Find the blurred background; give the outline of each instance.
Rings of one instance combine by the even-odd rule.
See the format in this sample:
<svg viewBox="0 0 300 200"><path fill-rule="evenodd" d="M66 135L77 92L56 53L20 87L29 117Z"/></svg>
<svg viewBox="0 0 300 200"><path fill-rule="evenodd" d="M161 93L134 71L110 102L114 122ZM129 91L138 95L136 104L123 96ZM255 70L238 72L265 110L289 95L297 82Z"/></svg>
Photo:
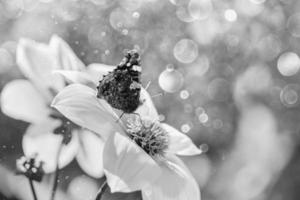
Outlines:
<svg viewBox="0 0 300 200"><path fill-rule="evenodd" d="M190 136L193 140L205 153L196 157L183 158L195 177L201 189L203 200L298 200L300 196L300 150L299 146L300 116L300 1L294 0L122 0L0 0L0 89L12 80L24 77L16 65L15 53L18 40L24 37L47 43L53 34L57 34L67 41L77 55L85 64L98 63L117 65L122 59L124 49L136 48L141 52L143 73L142 78L144 87L151 81L148 91L153 95L165 92L163 96L153 98L162 120L168 123ZM28 124L8 117L0 112L0 199L31 199L18 194L18 189L29 187L27 181L13 175L15 168L15 160L23 154L21 145L22 137ZM72 200L93 199L101 181L85 175L75 161L62 170L59 179L60 192ZM52 174L45 178L50 179Z"/></svg>

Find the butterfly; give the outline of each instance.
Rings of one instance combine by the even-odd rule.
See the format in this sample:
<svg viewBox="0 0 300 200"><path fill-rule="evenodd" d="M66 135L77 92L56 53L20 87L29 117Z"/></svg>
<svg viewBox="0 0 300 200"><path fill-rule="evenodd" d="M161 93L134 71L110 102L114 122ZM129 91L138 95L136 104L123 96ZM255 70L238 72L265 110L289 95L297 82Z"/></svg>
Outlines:
<svg viewBox="0 0 300 200"><path fill-rule="evenodd" d="M99 81L99 85L97 87L97 97L105 100L114 108L121 110L125 113L132 113L143 103L140 99L141 85L141 74L140 57L139 53L135 50L130 50L126 52L124 57L120 64L111 72L104 76L102 80Z"/></svg>

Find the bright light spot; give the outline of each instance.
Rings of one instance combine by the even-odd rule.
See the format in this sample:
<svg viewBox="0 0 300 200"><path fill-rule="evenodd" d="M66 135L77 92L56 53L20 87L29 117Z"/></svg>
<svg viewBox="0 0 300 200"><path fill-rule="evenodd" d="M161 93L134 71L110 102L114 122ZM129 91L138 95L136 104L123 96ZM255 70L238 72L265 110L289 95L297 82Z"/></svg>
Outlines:
<svg viewBox="0 0 300 200"><path fill-rule="evenodd" d="M121 31L126 28L126 29L132 27L137 23L138 19L139 18L133 17L133 16L132 12L128 11L125 10L120 8L116 8L110 13L109 20L111 26L116 30Z"/></svg>
<svg viewBox="0 0 300 200"><path fill-rule="evenodd" d="M212 124L214 129L221 129L223 126L223 121L219 119L215 119L215 121L214 119Z"/></svg>
<svg viewBox="0 0 300 200"><path fill-rule="evenodd" d="M237 14L235 10L231 9L227 9L224 13L224 16L227 21L232 22L236 21L237 19Z"/></svg>
<svg viewBox="0 0 300 200"><path fill-rule="evenodd" d="M179 5L184 4L184 1L182 0L168 0L174 5Z"/></svg>
<svg viewBox="0 0 300 200"><path fill-rule="evenodd" d="M196 43L192 40L188 39L183 39L176 43L176 44L173 51L174 57L179 61L183 63L191 63L197 58L198 54L198 47Z"/></svg>
<svg viewBox="0 0 300 200"><path fill-rule="evenodd" d="M186 90L182 90L180 93L180 98L183 99L188 99L190 95L188 91Z"/></svg>
<svg viewBox="0 0 300 200"><path fill-rule="evenodd" d="M181 127L181 131L184 133L186 133L190 131L191 129L190 125L188 124L183 124Z"/></svg>
<svg viewBox="0 0 300 200"><path fill-rule="evenodd" d="M211 0L191 0L189 3L188 8L190 15L195 19L199 20L203 20L209 17L213 9L213 8Z"/></svg>
<svg viewBox="0 0 300 200"><path fill-rule="evenodd" d="M295 84L290 84L286 86L285 86L281 92L280 95L280 99L283 105L287 107L292 107L297 105L298 103L299 98L299 94L300 86Z"/></svg>
<svg viewBox="0 0 300 200"><path fill-rule="evenodd" d="M111 54L110 53L110 50L105 50L104 54L107 55Z"/></svg>
<svg viewBox="0 0 300 200"><path fill-rule="evenodd" d="M152 188L150 187L145 187L145 189L143 189L143 193L147 196L150 196L152 193Z"/></svg>
<svg viewBox="0 0 300 200"><path fill-rule="evenodd" d="M201 55L193 62L189 68L190 68L188 72L190 76L202 76L208 71L210 66L210 62L209 58L205 55Z"/></svg>
<svg viewBox="0 0 300 200"><path fill-rule="evenodd" d="M124 20L124 16L122 15L124 15L121 9L117 9L113 10L110 14L110 18L109 16L110 25L115 29L118 30L123 27L125 27L123 20Z"/></svg>
<svg viewBox="0 0 300 200"><path fill-rule="evenodd" d="M74 178L69 185L68 190L68 194L75 200L80 200L84 199L91 200L95 198L95 194L97 193L98 189L98 187L95 181L92 179L86 176L77 176L79 177Z"/></svg>
<svg viewBox="0 0 300 200"><path fill-rule="evenodd" d="M122 32L123 35L128 35L128 31L129 33L128 29L123 29Z"/></svg>
<svg viewBox="0 0 300 200"><path fill-rule="evenodd" d="M109 30L107 26L103 26L102 24L100 25L90 27L89 31L88 32L88 40L90 44L94 47L99 48L99 47L102 48L108 47L111 45L109 37L105 37L107 36L109 32L108 32Z"/></svg>
<svg viewBox="0 0 300 200"><path fill-rule="evenodd" d="M178 18L180 20L184 22L188 22L187 23L195 21L195 17L194 19L190 14L188 10L185 6L181 6L183 7L177 7L176 14L176 15Z"/></svg>
<svg viewBox="0 0 300 200"><path fill-rule="evenodd" d="M253 3L248 0L238 0L236 1L235 2L235 9L239 11L239 14L244 15L246 15L250 17L253 17L261 13L264 9L264 4L257 4Z"/></svg>
<svg viewBox="0 0 300 200"><path fill-rule="evenodd" d="M166 117L164 116L166 115L160 114L159 115L159 121L164 121Z"/></svg>
<svg viewBox="0 0 300 200"><path fill-rule="evenodd" d="M300 37L300 13L295 13L297 14L291 15L288 19L287 24L287 28L289 32L290 32L292 36L296 37Z"/></svg>
<svg viewBox="0 0 300 200"><path fill-rule="evenodd" d="M277 67L280 73L284 76L290 76L294 75L299 71L300 65L300 60L297 54L293 52L285 52L287 53L283 53L279 58L277 63Z"/></svg>
<svg viewBox="0 0 300 200"><path fill-rule="evenodd" d="M79 8L75 6L73 5L75 4L65 4L62 6L58 7L56 11L56 15L60 17L62 20L67 21L74 21L80 18L81 14L79 11L78 13L79 9Z"/></svg>
<svg viewBox="0 0 300 200"><path fill-rule="evenodd" d="M255 4L261 4L265 2L267 0L251 0L249 1Z"/></svg>
<svg viewBox="0 0 300 200"><path fill-rule="evenodd" d="M211 45L213 42L220 34L221 33L225 31L223 28L226 25L219 20L215 18L212 17L205 20L199 20L194 22L189 25L189 32L194 40L201 45Z"/></svg>
<svg viewBox="0 0 300 200"><path fill-rule="evenodd" d="M271 34L267 36L262 38L258 43L257 47L258 53L264 60L270 61L277 57L278 55L281 51L281 42L277 36Z"/></svg>
<svg viewBox="0 0 300 200"><path fill-rule="evenodd" d="M135 12L131 15L135 18L139 18L140 17L140 13L139 12Z"/></svg>
<svg viewBox="0 0 300 200"><path fill-rule="evenodd" d="M199 147L200 151L201 149L203 153L207 152L209 150L209 146L206 144L201 144Z"/></svg>
<svg viewBox="0 0 300 200"><path fill-rule="evenodd" d="M167 67L167 69L162 72L159 77L159 79L158 81L161 88L165 91L171 93L173 93L177 91L182 87L184 80L182 74L173 68L169 67Z"/></svg>
<svg viewBox="0 0 300 200"><path fill-rule="evenodd" d="M205 123L208 122L209 118L207 114L205 113L201 113L198 117L198 118L201 123Z"/></svg>

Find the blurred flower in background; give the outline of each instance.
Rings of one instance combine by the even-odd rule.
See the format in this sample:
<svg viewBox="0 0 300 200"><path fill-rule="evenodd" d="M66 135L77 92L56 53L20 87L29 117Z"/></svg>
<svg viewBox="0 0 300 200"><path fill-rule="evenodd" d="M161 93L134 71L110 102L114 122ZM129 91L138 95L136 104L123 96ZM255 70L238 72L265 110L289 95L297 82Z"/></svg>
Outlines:
<svg viewBox="0 0 300 200"><path fill-rule="evenodd" d="M160 120L173 125L191 138L207 154L184 159L202 189L202 200L229 199L299 199L300 194L297 189L300 183L296 175L300 170L299 137L299 113L300 83L299 75L300 33L300 3L296 0L179 0L160 1L156 0L68 0L64 1L52 0L31 1L27 0L0 0L0 83L2 88L11 81L24 77L16 65L15 58L17 43L20 38L30 38L39 42L47 43L53 34L58 35L66 40L80 60L87 66L92 63L103 63L116 66L122 58L124 49L137 49L141 52L142 72L142 85L146 86L151 81L148 91L151 95L165 94L154 98L154 102L158 109ZM0 114L0 158L1 164L11 168L15 158L22 155L21 139L27 125ZM81 175L80 169L74 161L63 170L60 183L63 189L68 188L69 194L76 194L71 188L80 185L96 185L92 180L74 178ZM35 98L36 108L40 105ZM16 101L21 105L21 98ZM41 78L46 75L42 71ZM72 185L73 179L78 181ZM5 113L5 108L0 108Z"/></svg>
<svg viewBox="0 0 300 200"><path fill-rule="evenodd" d="M29 157L35 155L37 159L43 162L43 169L47 174L55 171L57 166L62 169L76 157L79 164L89 175L99 177L103 176L101 155L103 147L103 141L93 133L87 130L81 129L70 123L58 112L50 108L50 104L55 94L65 86L64 79L59 76L55 76L52 71L56 69L72 70L77 71L85 68L84 66L65 42L57 36L52 36L49 45L39 43L26 39L21 39L17 47L16 57L18 66L28 80L20 79L9 82L3 89L1 95L1 106L3 113L16 119L22 120L31 123L23 136L22 145L25 155Z"/></svg>

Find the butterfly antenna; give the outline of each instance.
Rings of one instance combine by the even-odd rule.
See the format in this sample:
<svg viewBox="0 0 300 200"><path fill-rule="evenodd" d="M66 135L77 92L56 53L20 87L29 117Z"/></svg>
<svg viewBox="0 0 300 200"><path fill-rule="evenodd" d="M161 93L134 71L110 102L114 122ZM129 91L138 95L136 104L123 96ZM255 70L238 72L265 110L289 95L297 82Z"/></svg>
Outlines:
<svg viewBox="0 0 300 200"><path fill-rule="evenodd" d="M145 87L145 90L147 90L151 84L151 81L149 81Z"/></svg>
<svg viewBox="0 0 300 200"><path fill-rule="evenodd" d="M164 96L165 94L165 92L161 92L157 94L151 96L151 98L159 97L160 96Z"/></svg>

